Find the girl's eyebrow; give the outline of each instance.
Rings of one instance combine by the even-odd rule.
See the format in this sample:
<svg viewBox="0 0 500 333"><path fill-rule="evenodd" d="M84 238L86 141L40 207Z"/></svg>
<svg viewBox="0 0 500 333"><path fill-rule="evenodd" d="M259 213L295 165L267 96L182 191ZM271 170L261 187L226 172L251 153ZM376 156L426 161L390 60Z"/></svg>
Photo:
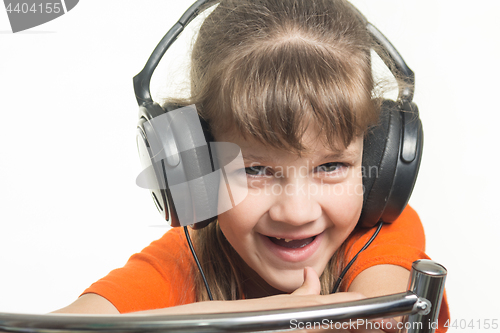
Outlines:
<svg viewBox="0 0 500 333"><path fill-rule="evenodd" d="M250 162L251 161L267 161L271 162L275 161L275 158L268 156L258 156L253 154L243 153L243 160L246 161Z"/></svg>
<svg viewBox="0 0 500 333"><path fill-rule="evenodd" d="M321 161L328 160L333 160L347 158L351 158L357 155L357 151L348 149L347 150L334 152L323 154L317 159ZM243 153L243 160L246 162L265 162L274 163L277 161L277 157L274 155L263 155L261 156L250 153Z"/></svg>
<svg viewBox="0 0 500 333"><path fill-rule="evenodd" d="M337 160L354 159L359 155L359 151L356 149L346 149L346 150L328 153L325 154L320 156L319 161L332 160Z"/></svg>

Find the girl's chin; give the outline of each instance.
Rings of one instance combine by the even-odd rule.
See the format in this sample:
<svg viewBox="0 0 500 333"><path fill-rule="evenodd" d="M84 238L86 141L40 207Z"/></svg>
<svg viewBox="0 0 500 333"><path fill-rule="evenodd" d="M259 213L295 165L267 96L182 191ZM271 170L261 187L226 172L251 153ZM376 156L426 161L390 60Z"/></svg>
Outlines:
<svg viewBox="0 0 500 333"><path fill-rule="evenodd" d="M293 270L285 272L277 272L271 276L266 276L265 280L270 286L278 291L277 294L282 293L291 293L300 287L301 287L304 281L303 276L303 268L298 270Z"/></svg>

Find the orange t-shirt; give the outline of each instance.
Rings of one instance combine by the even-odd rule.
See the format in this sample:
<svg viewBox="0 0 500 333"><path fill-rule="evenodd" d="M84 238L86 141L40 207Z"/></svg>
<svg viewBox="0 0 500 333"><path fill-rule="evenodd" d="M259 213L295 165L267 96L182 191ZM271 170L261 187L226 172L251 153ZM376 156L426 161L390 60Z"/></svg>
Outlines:
<svg viewBox="0 0 500 333"><path fill-rule="evenodd" d="M193 268L194 262L185 238L182 228L172 228L159 239L153 242L139 253L132 255L124 267L111 271L107 276L92 284L84 293L95 293L107 299L122 313L161 308L191 303L195 302L195 290L193 272L197 273ZM372 266L382 264L391 264L401 266L409 270L414 260L430 258L424 253L425 245L425 236L419 217L411 207L407 206L399 218L391 224L384 225L379 234L370 246L362 252L347 273L342 284L342 289L347 290L354 279L360 272ZM346 263L365 245L375 229L357 229L347 238ZM447 330L442 326L449 317L447 300L444 296L439 317L439 328L436 332L441 333Z"/></svg>

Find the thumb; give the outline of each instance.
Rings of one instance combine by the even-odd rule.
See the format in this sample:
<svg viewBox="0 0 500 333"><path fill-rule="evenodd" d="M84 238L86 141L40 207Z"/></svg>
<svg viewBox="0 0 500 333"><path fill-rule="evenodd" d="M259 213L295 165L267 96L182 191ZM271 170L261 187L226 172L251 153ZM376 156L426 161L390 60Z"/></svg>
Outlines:
<svg viewBox="0 0 500 333"><path fill-rule="evenodd" d="M321 287L318 275L311 267L304 267L304 281L301 287L300 287L293 292L292 295L320 295Z"/></svg>

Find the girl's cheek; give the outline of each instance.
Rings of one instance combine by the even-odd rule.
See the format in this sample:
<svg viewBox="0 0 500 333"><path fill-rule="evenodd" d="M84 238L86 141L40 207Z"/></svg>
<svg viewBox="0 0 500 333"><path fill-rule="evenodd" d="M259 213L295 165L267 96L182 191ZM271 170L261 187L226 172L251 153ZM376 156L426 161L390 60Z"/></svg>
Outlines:
<svg viewBox="0 0 500 333"><path fill-rule="evenodd" d="M363 203L363 187L362 182L357 179L352 179L354 180L332 185L326 185L324 186L322 195L317 198L321 200L324 211L329 216L331 220L342 225L348 225L353 223L357 223L357 221L361 212Z"/></svg>
<svg viewBox="0 0 500 333"><path fill-rule="evenodd" d="M225 213L237 208L245 203L248 198L249 194L249 190L245 181L242 180L241 177L228 177L220 176L219 188L218 201L217 205L218 209L218 215Z"/></svg>
<svg viewBox="0 0 500 333"><path fill-rule="evenodd" d="M263 204L259 202L258 197L252 197L250 193L242 202L241 202L234 207L219 215L219 223L221 227L227 230L232 230L233 232L242 233L252 229L255 225L259 219L259 214L262 215L261 209Z"/></svg>

